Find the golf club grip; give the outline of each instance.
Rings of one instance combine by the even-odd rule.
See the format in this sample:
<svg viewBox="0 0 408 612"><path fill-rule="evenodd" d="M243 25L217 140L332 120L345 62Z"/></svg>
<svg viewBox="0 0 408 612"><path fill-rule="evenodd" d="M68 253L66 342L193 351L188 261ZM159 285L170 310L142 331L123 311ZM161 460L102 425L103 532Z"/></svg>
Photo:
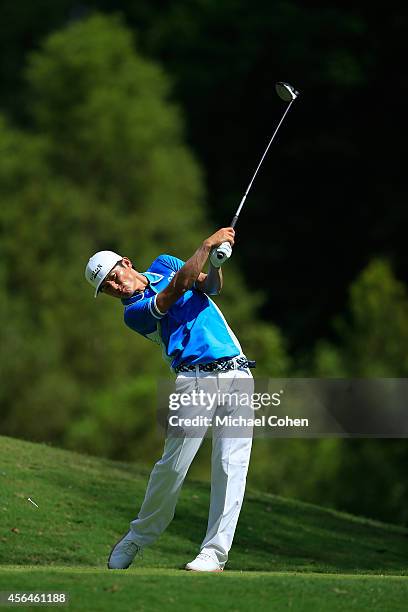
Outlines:
<svg viewBox="0 0 408 612"><path fill-rule="evenodd" d="M224 257L224 252L220 251L217 248L216 252L218 261L219 260L222 260Z"/></svg>
<svg viewBox="0 0 408 612"><path fill-rule="evenodd" d="M234 228L236 224L238 219L238 215L234 215L234 216L231 222L230 227ZM225 255L221 252L217 250L217 258L220 260L222 260L224 256Z"/></svg>
<svg viewBox="0 0 408 612"><path fill-rule="evenodd" d="M238 215L234 215L234 216L231 222L230 227L234 228L238 220Z"/></svg>

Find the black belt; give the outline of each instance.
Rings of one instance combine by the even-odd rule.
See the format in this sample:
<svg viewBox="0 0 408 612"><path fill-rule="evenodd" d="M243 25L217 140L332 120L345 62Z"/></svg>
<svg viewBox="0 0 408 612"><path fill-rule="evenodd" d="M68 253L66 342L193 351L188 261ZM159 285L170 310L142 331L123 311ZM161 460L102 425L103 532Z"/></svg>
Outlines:
<svg viewBox="0 0 408 612"><path fill-rule="evenodd" d="M217 360L209 363L195 365L181 364L175 368L175 373L184 372L195 371L197 366L198 366L199 371L210 372L218 371L219 373L236 369L255 368L257 362L249 360L245 357L236 357L234 358Z"/></svg>

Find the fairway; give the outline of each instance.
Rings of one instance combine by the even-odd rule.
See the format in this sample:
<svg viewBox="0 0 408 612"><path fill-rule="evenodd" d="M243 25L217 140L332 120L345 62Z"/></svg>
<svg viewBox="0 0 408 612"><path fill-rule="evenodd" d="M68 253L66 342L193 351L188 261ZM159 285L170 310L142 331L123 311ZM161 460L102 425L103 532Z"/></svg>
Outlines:
<svg viewBox="0 0 408 612"><path fill-rule="evenodd" d="M134 569L113 574L106 570L85 567L81 568L57 567L49 569L41 568L21 568L13 567L2 571L0 577L1 590L10 589L21 590L23 585L26 590L60 590L70 593L69 609L97 611L122 610L160 611L165 610L214 610L216 601L217 610L250 610L256 608L271 610L339 611L344 610L406 610L406 599L408 595L408 579L403 577L309 574L226 571L220 574L205 575L174 570Z"/></svg>
<svg viewBox="0 0 408 612"><path fill-rule="evenodd" d="M408 530L302 503L248 490L228 568L223 573L207 575L186 572L181 569L195 554L205 531L210 487L206 483L186 481L174 521L161 539L144 553L143 559L130 570L113 572L106 569L106 559L112 544L127 527L142 499L148 472L134 465L114 462L8 438L0 437L1 520L0 591L66 591L70 597L70 610L213 610L247 610L257 608L273 610L405 610L408 593ZM29 502L28 497L38 504L38 508Z"/></svg>

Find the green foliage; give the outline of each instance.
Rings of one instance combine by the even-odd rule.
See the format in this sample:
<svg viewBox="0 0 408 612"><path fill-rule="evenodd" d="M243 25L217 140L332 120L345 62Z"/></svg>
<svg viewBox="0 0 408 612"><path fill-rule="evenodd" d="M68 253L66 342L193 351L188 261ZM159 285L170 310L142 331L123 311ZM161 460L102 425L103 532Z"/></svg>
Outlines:
<svg viewBox="0 0 408 612"><path fill-rule="evenodd" d="M316 440L270 439L256 441L253 450L251 474L256 486L287 495L369 516L406 524L408 517L405 500L408 492L405 475L408 454L405 440L372 439L368 440L328 439ZM375 258L368 265L350 287L348 312L334 322L337 335L336 343L323 340L316 342L312 365L297 374L321 377L347 378L404 377L408 375L407 351L408 337L408 294L405 286L395 278L389 262Z"/></svg>
<svg viewBox="0 0 408 612"><path fill-rule="evenodd" d="M318 342L314 354L316 375L322 377L370 378L381 377L408 377L408 295L406 287L396 279L389 262L374 258L350 287L348 315L337 318L335 323L338 339L336 344L325 341ZM344 440L298 441L312 477L300 480L293 478L289 485L283 489L286 494L295 494L305 499L314 500L370 516L375 506L376 516L383 519L406 523L408 518L405 501L408 491L405 475L405 467L408 457L405 440ZM286 447L295 462L302 461L300 454Z"/></svg>
<svg viewBox="0 0 408 612"><path fill-rule="evenodd" d="M356 362L357 372L360 376L380 376L387 377L408 375L408 355L406 348L408 341L408 294L405 286L395 278L390 265L386 261L374 260L351 287L350 300L351 324L344 329L344 338L351 359ZM352 372L353 365L348 370Z"/></svg>
<svg viewBox="0 0 408 612"><path fill-rule="evenodd" d="M180 111L169 99L170 86L168 78L158 66L140 57L134 48L131 34L118 19L97 15L51 35L44 43L40 51L30 57L27 74L33 101L31 108L39 130L47 134L49 141L48 161L54 170L62 173L94 194L98 201L93 214L100 220L92 230L94 241L107 241L108 235L124 252L132 253L136 239L138 253L144 253L146 260L155 256L158 242L167 250L180 248L180 235L187 254L197 245L197 227L205 227L202 209L204 194L200 170L183 142L183 131ZM127 228L123 231L125 217Z"/></svg>
<svg viewBox="0 0 408 612"><path fill-rule="evenodd" d="M90 453L115 458L121 458L125 455L130 460L137 458L158 456L163 442L156 433L156 405L155 390L156 380L152 375L143 377L137 376L119 382L113 387L104 387L93 395L86 396L83 408L83 415L68 430L65 443L69 447L80 448Z"/></svg>
<svg viewBox="0 0 408 612"><path fill-rule="evenodd" d="M257 365L254 375L258 377L283 377L289 375L291 362L288 355L284 339L279 329L275 326L260 321L256 321L244 328L241 336L242 342L248 357L256 359Z"/></svg>
<svg viewBox="0 0 408 612"><path fill-rule="evenodd" d="M185 143L183 114L172 98L173 84L162 68L141 56L121 18L96 14L51 34L38 46L38 33L46 30L45 13L50 24L65 23L68 3L43 3L41 12L17 11L2 27L9 61L2 66L17 89L5 87L2 95L14 117L24 117L24 131L13 127L0 116L0 258L1 372L0 399L3 432L62 444L96 453L151 462L160 447L151 430L155 393L154 376L168 374L157 347L123 327L121 305L103 296L94 301L82 275L88 255L103 247L129 255L138 269L144 270L159 252L169 252L186 259L209 231L202 171ZM309 167L329 167L346 174L345 157L357 154L349 147L345 92L359 91L373 73L373 55L360 53L362 37L373 24L367 14L328 8L312 12L293 3L264 4L259 11L249 11L244 4L209 0L196 5L181 0L159 9L136 2L126 7L126 15L147 20L137 39L155 57L171 56L167 64L190 114L189 139L200 148L215 189L214 203L220 219L227 216L238 195L237 170L247 168L247 150L256 150L264 119L257 121L245 92L250 91L260 118L278 102L264 75L284 70L310 85L303 102L306 116L315 116L314 96L327 87L329 103L326 120L343 115L344 123L311 139L305 131L289 154L291 174L314 177ZM251 472L253 481L272 490L392 520L406 521L405 449L400 441L272 441L256 441ZM395 279L387 261L374 260L351 287L348 313L336 322L337 340L317 342L309 372L321 376L407 376L408 304L405 286ZM269 287L249 294L237 265L238 250L225 268L225 290L217 300L250 357L258 360L257 376L285 376L294 371L281 333L275 326L260 322L256 311ZM291 220L302 214L286 200L283 216L274 219L274 245L263 239L262 261L287 261ZM36 50L28 60L24 96L10 48L29 33L34 35ZM249 239L240 249L246 269L257 279L254 261L260 254ZM387 142L375 160L379 168L393 166ZM263 215L268 195L254 192L251 206ZM231 105L231 99L244 101L252 121L246 122ZM297 281L288 283L284 270L287 302L298 300ZM403 209L390 209L389 225L404 225ZM363 128L357 147L373 147ZM341 207L331 193L333 210L346 210L343 195L339 192ZM402 197L392 178L392 192L397 208ZM234 151L234 163L224 164L226 146ZM274 201L281 201L277 181L266 181L272 185ZM311 216L310 225L317 234L321 222ZM393 21L394 41L404 40ZM327 188L322 182L321 200L326 206ZM366 133L372 134L372 117L367 116ZM231 38L217 35L227 25ZM264 223L265 237L270 238L270 224ZM293 320L301 321L306 303ZM256 83L261 83L262 96L256 96ZM319 212L319 192L314 190L316 207ZM390 184L384 179L384 192L391 193ZM370 176L373 159L366 155ZM307 191L309 185L300 178L298 183ZM288 40L287 30L298 32ZM315 121L304 122L316 130ZM242 52L236 54L236 39Z"/></svg>
<svg viewBox="0 0 408 612"><path fill-rule="evenodd" d="M0 189L2 197L0 263L1 288L0 313L8 324L1 329L2 384L0 388L3 432L54 442L113 457L148 460L157 455L159 442L155 437L156 376L170 375L157 346L131 332L122 323L122 304L102 295L95 301L82 273L89 255L104 247L130 256L136 268L143 271L160 252L169 252L187 259L210 231L204 213L204 193L201 171L184 142L182 112L170 99L170 81L161 68L141 57L134 46L132 36L118 18L95 15L48 36L39 50L30 56L26 73L28 85L26 104L32 114L33 130L24 132L11 127L4 117L0 119ZM226 267L226 289L221 306L238 332L256 318L256 300L240 289L244 281L232 262ZM258 342L271 361L284 365L286 357L278 331L264 324L261 337L252 324L248 345L256 352ZM268 332L273 343L265 343Z"/></svg>
<svg viewBox="0 0 408 612"><path fill-rule="evenodd" d="M408 294L405 286L396 279L389 263L383 260L375 259L367 267L353 284L350 289L349 310L347 318L337 319L336 326L340 343L336 346L327 342L318 343L315 355L315 368L317 375L324 376L375 377L403 377L408 375L408 355L406 349L408 341Z"/></svg>
<svg viewBox="0 0 408 612"><path fill-rule="evenodd" d="M132 334L123 326L121 305L103 296L95 302L82 274L88 257L99 248L114 248L135 258L135 265L143 270L160 251L174 249L179 235L186 251L198 243L205 225L202 210L203 190L198 167L183 144L179 115L166 99L168 84L160 69L139 57L133 48L129 33L114 19L94 17L52 37L29 63L29 99L35 112L37 134L11 129L3 118L0 125L1 230L2 316L10 323L2 329L2 411L4 431L40 439L65 440L85 448L115 454L119 446L125 455L130 436L109 443L106 396L111 398L111 412L134 435L145 412L144 395L115 392L133 378L140 382L147 373L164 371L157 347ZM78 432L85 416L93 421L94 443ZM114 81L116 102L105 97ZM154 393L151 376L145 380ZM101 401L100 414L96 404Z"/></svg>

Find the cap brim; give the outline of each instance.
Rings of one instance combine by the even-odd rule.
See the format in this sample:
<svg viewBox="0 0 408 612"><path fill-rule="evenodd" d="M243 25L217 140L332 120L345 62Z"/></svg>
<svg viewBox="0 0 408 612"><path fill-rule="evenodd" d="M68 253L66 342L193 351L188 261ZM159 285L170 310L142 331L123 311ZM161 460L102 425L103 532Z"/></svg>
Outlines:
<svg viewBox="0 0 408 612"><path fill-rule="evenodd" d="M113 269L119 263L123 260L123 257L117 261L107 273L101 280L98 284L95 291L94 298L96 298L100 292L100 288L103 283L107 277Z"/></svg>

